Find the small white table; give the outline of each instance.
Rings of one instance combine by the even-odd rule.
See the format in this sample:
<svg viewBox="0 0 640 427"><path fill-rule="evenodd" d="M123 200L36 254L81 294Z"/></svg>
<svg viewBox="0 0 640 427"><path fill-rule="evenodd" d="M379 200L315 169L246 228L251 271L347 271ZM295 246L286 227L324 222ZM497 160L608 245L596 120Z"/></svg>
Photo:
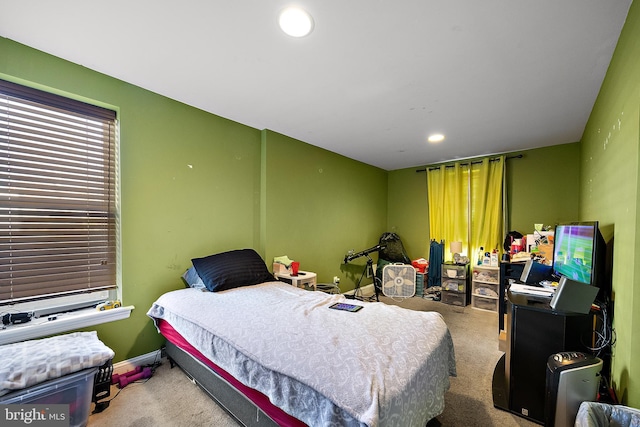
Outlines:
<svg viewBox="0 0 640 427"><path fill-rule="evenodd" d="M291 285L304 289L311 288L315 291L316 289L317 277L316 273L307 271L299 271L297 276L294 276L287 272L280 272L273 274L276 278Z"/></svg>

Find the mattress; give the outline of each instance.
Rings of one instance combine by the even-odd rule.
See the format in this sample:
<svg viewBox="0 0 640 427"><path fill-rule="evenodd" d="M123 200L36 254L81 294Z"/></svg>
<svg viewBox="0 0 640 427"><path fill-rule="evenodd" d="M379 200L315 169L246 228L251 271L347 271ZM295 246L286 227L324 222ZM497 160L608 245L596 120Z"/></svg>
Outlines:
<svg viewBox="0 0 640 427"><path fill-rule="evenodd" d="M16 390L22 389L89 368L100 366L113 358L114 352L99 340L96 331L78 332L41 339L24 341L0 346L0 396Z"/></svg>
<svg viewBox="0 0 640 427"><path fill-rule="evenodd" d="M222 368L208 359L185 339L167 322L159 319L156 323L161 334L171 343L207 367L221 378L258 408L279 426L284 427L304 427L306 424L281 410L270 402L268 397L262 393L243 384ZM195 378L200 382L204 379ZM194 371L189 375L195 375Z"/></svg>
<svg viewBox="0 0 640 427"><path fill-rule="evenodd" d="M344 296L305 291L279 282L271 282L213 293L190 288L163 294L153 305L147 314L155 320L165 320L196 349L244 384L261 392L275 405L296 418L310 425L391 426L423 425L444 410L444 394L449 387L449 375L455 375L455 356L451 336L440 314L433 312L419 312L379 303L359 303L365 307L356 313L332 310L328 307L337 302L345 302Z"/></svg>

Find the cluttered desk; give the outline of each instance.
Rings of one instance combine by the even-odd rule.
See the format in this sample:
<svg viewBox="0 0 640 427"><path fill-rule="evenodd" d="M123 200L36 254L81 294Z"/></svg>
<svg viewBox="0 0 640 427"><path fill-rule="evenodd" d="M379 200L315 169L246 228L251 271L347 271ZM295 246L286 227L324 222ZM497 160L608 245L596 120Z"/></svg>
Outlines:
<svg viewBox="0 0 640 427"><path fill-rule="evenodd" d="M534 299L551 300L555 293L558 283L552 280L552 271L550 266L545 265L535 262L530 258L522 265L520 274L517 278L512 278L508 279L508 285L505 290L511 293L528 297ZM520 272L520 269L515 270Z"/></svg>
<svg viewBox="0 0 640 427"><path fill-rule="evenodd" d="M551 270L549 266L541 265L530 260L525 263L519 282L511 279L508 292L516 298L522 296L529 300L545 302L549 304L550 309L557 311L585 314L589 312L598 292L598 288L594 286L589 286L566 278L563 275L558 282L550 280L551 274Z"/></svg>
<svg viewBox="0 0 640 427"><path fill-rule="evenodd" d="M500 265L500 308L499 329L505 340L505 353L495 367L493 381L493 405L541 424L552 425L545 417L551 415L557 402L548 400L547 388L554 390L553 385L546 385L550 357L564 351L603 359L601 377L609 378L610 350L614 335L608 314L611 290L610 279L606 275L606 245L595 221L557 224L549 248L545 248L545 256L540 263L532 261L536 255L515 242L516 247Z"/></svg>

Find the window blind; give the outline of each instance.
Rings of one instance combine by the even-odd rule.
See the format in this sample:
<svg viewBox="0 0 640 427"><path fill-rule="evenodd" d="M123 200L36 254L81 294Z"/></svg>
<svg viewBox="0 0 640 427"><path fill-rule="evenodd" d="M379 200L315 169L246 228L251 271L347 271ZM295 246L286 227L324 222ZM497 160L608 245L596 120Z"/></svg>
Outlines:
<svg viewBox="0 0 640 427"><path fill-rule="evenodd" d="M0 80L0 305L116 287L116 113L110 110L12 83Z"/></svg>

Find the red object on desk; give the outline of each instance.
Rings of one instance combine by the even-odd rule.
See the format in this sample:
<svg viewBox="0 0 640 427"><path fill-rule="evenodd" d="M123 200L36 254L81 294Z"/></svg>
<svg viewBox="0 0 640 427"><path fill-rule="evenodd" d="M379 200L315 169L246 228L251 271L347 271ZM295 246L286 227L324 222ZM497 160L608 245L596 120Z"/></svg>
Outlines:
<svg viewBox="0 0 640 427"><path fill-rule="evenodd" d="M295 261L294 260L291 264L291 275L293 276L297 276L299 271L299 267L300 263Z"/></svg>

